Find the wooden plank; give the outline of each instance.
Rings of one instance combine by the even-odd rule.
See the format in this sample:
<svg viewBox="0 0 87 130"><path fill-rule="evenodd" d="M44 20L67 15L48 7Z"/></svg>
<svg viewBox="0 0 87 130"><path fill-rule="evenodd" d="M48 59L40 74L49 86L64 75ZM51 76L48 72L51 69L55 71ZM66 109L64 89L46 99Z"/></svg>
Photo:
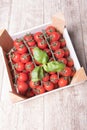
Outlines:
<svg viewBox="0 0 87 130"><path fill-rule="evenodd" d="M86 66L85 55L83 41L82 32L81 23L80 16L80 12L78 0L70 0L72 1L68 0L62 0L61 2L63 3L62 7L64 8L63 10L64 12L66 21L67 27L69 31L70 36L72 41L78 57L81 64L85 69L86 71Z"/></svg>
<svg viewBox="0 0 87 130"><path fill-rule="evenodd" d="M86 58L84 56L84 58L86 61L86 73L87 71L87 34L86 36L87 32L87 14L86 16L87 8L87 0L82 0L84 1L80 0L79 1L80 15L81 24L82 32L82 36L83 40L84 50Z"/></svg>
<svg viewBox="0 0 87 130"><path fill-rule="evenodd" d="M43 23L43 0L34 0L36 1L27 0L27 2L25 2L25 0L20 1L22 0L16 1L18 0L13 0L12 5L11 13L11 17L9 29L10 33L13 33L25 30L26 29L28 29L35 26L39 25Z"/></svg>
<svg viewBox="0 0 87 130"><path fill-rule="evenodd" d="M79 86L76 86L68 89L62 90L59 91L54 94L49 95L44 97L45 102L44 106L45 112L45 116L44 121L45 119L45 124L44 129L47 130L47 129L52 130L68 130L66 129L71 130L86 130L87 128L85 126L87 122L87 108L85 104L87 104L87 82L85 82L85 83Z"/></svg>
<svg viewBox="0 0 87 130"><path fill-rule="evenodd" d="M6 28L8 31L8 27L10 16L10 12L11 4L11 0L0 0L0 28Z"/></svg>

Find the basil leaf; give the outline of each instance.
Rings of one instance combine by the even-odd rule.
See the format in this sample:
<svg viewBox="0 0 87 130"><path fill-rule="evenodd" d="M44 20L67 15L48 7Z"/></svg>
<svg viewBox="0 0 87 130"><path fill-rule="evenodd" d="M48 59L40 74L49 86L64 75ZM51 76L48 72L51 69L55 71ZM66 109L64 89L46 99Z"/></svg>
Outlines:
<svg viewBox="0 0 87 130"><path fill-rule="evenodd" d="M35 68L31 73L31 77L33 82L35 82L41 80L44 76L43 68L40 66L39 66L35 67Z"/></svg>
<svg viewBox="0 0 87 130"><path fill-rule="evenodd" d="M47 63L49 58L48 57L47 53L44 51L43 51L37 47L36 46L33 50L33 53L35 60L39 62L39 63L46 64Z"/></svg>
<svg viewBox="0 0 87 130"><path fill-rule="evenodd" d="M46 72L58 72L62 71L65 67L66 66L62 63L57 61L53 61L49 62L47 64L43 65L43 67Z"/></svg>

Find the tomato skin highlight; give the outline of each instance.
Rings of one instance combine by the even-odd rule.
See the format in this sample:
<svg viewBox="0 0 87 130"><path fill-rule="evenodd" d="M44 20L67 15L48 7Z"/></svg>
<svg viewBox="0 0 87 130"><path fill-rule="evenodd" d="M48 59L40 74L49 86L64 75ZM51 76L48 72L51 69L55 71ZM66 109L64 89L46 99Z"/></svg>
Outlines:
<svg viewBox="0 0 87 130"><path fill-rule="evenodd" d="M48 91L50 91L54 89L55 87L53 83L49 81L44 83L44 88Z"/></svg>
<svg viewBox="0 0 87 130"><path fill-rule="evenodd" d="M46 29L46 33L49 35L53 33L53 32L57 32L56 31L55 27L51 26L48 26Z"/></svg>
<svg viewBox="0 0 87 130"><path fill-rule="evenodd" d="M40 84L40 82L33 82L32 80L28 82L30 83L29 84L30 88L37 88Z"/></svg>
<svg viewBox="0 0 87 130"><path fill-rule="evenodd" d="M21 55L16 52L14 52L11 57L12 57L12 61L15 62L15 63L20 62L20 57Z"/></svg>
<svg viewBox="0 0 87 130"><path fill-rule="evenodd" d="M60 72L62 76L68 77L66 76L71 76L71 74L72 72L70 67L65 67L63 71Z"/></svg>
<svg viewBox="0 0 87 130"><path fill-rule="evenodd" d="M58 82L58 75L56 74L52 74L50 77L50 81L55 84L59 83Z"/></svg>
<svg viewBox="0 0 87 130"><path fill-rule="evenodd" d="M23 71L25 67L23 63L19 62L14 65L16 70L19 71Z"/></svg>
<svg viewBox="0 0 87 130"><path fill-rule="evenodd" d="M58 85L59 87L63 87L67 85L68 85L68 81L66 77L61 77L60 79L59 77Z"/></svg>
<svg viewBox="0 0 87 130"><path fill-rule="evenodd" d="M54 53L56 58L58 59L64 57L64 50L63 49L59 49L54 52L56 53Z"/></svg>
<svg viewBox="0 0 87 130"><path fill-rule="evenodd" d="M22 63L26 63L30 61L31 58L28 53L25 53L21 55L20 59Z"/></svg>
<svg viewBox="0 0 87 130"><path fill-rule="evenodd" d="M20 45L17 49L17 50L19 54L23 54L27 52L28 51L26 46L24 45Z"/></svg>
<svg viewBox="0 0 87 130"><path fill-rule="evenodd" d="M25 65L25 67L26 71L30 72L34 69L34 65L33 62L29 61L31 62L27 62Z"/></svg>
<svg viewBox="0 0 87 130"><path fill-rule="evenodd" d="M58 50L60 47L60 42L56 41L52 41L54 42L51 42L51 49L54 51Z"/></svg>
<svg viewBox="0 0 87 130"><path fill-rule="evenodd" d="M19 82L17 86L18 90L20 94L25 94L28 89L28 84L25 82Z"/></svg>
<svg viewBox="0 0 87 130"><path fill-rule="evenodd" d="M64 63L66 66L67 62L67 59L65 58L59 58L58 61Z"/></svg>
<svg viewBox="0 0 87 130"><path fill-rule="evenodd" d="M50 36L50 40L51 42L59 40L61 36L58 32L53 32Z"/></svg>
<svg viewBox="0 0 87 130"><path fill-rule="evenodd" d="M23 81L27 81L28 79L28 75L25 73L22 72L18 74L18 76L17 80L21 82Z"/></svg>
<svg viewBox="0 0 87 130"><path fill-rule="evenodd" d="M42 49L46 49L47 48L47 44L45 40L39 40L41 41L37 41L39 42L37 43L39 48Z"/></svg>
<svg viewBox="0 0 87 130"><path fill-rule="evenodd" d="M37 42L44 39L43 37L43 33L42 32L38 32L34 34L34 38L36 42Z"/></svg>

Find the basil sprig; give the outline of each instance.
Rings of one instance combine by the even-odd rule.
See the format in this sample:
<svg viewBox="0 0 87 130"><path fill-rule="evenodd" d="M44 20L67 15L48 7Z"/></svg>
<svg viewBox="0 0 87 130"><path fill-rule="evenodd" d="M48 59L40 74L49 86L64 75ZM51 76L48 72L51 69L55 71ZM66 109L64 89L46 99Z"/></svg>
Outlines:
<svg viewBox="0 0 87 130"><path fill-rule="evenodd" d="M41 80L44 76L44 71L49 72L58 72L62 71L65 67L66 66L62 63L57 61L54 61L48 62L49 59L47 53L44 51L43 51L37 47L36 46L33 50L34 59L43 65L41 66L34 67L36 68L32 71L31 76L33 82L35 82Z"/></svg>

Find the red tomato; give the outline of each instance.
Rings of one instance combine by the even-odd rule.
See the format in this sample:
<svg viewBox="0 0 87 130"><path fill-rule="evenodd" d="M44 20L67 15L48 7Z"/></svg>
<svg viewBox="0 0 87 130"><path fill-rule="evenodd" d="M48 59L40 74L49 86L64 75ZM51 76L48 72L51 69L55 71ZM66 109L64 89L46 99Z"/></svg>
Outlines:
<svg viewBox="0 0 87 130"><path fill-rule="evenodd" d="M49 91L53 90L55 86L54 85L52 82L49 81L44 83L44 88L48 91Z"/></svg>
<svg viewBox="0 0 87 130"><path fill-rule="evenodd" d="M59 40L61 36L60 33L56 32L53 32L50 36L50 40L51 42Z"/></svg>
<svg viewBox="0 0 87 130"><path fill-rule="evenodd" d="M15 64L15 69L18 71L23 71L25 67L23 63L19 62Z"/></svg>
<svg viewBox="0 0 87 130"><path fill-rule="evenodd" d="M49 81L50 77L48 73L45 73L44 77L43 77L42 81L46 82Z"/></svg>
<svg viewBox="0 0 87 130"><path fill-rule="evenodd" d="M39 62L35 60L36 65L41 65L41 63L39 63Z"/></svg>
<svg viewBox="0 0 87 130"><path fill-rule="evenodd" d="M36 42L37 40L37 42L44 39L43 37L43 33L42 32L38 32L34 34L34 38Z"/></svg>
<svg viewBox="0 0 87 130"><path fill-rule="evenodd" d="M34 96L35 95L33 91L34 90L28 90L26 94L27 97L29 98Z"/></svg>
<svg viewBox="0 0 87 130"><path fill-rule="evenodd" d="M36 94L41 94L45 93L45 88L41 85L39 86L35 89Z"/></svg>
<svg viewBox="0 0 87 130"><path fill-rule="evenodd" d="M51 42L51 49L54 51L58 50L60 47L60 42L56 41L52 41L54 42Z"/></svg>
<svg viewBox="0 0 87 130"><path fill-rule="evenodd" d="M61 47L65 47L66 46L66 42L65 39L61 39L60 41L60 45Z"/></svg>
<svg viewBox="0 0 87 130"><path fill-rule="evenodd" d="M55 51L55 57L58 58L58 59L63 57L64 55L64 50L63 49L59 49Z"/></svg>
<svg viewBox="0 0 87 130"><path fill-rule="evenodd" d="M46 32L49 36L52 32L56 32L56 31L55 27L52 26L48 26L46 29Z"/></svg>
<svg viewBox="0 0 87 130"><path fill-rule="evenodd" d="M20 39L16 39L14 42L14 46L17 48L22 45L24 45L23 41Z"/></svg>
<svg viewBox="0 0 87 130"><path fill-rule="evenodd" d="M44 40L39 40L41 41L37 41L39 42L37 43L39 48L42 49L46 49L47 45L46 41Z"/></svg>
<svg viewBox="0 0 87 130"><path fill-rule="evenodd" d="M55 74L55 72L49 72L49 74Z"/></svg>
<svg viewBox="0 0 87 130"><path fill-rule="evenodd" d="M15 62L15 63L20 61L20 54L19 54L16 52L14 52L11 57L12 57L12 61Z"/></svg>
<svg viewBox="0 0 87 130"><path fill-rule="evenodd" d="M67 59L65 58L62 58L58 59L58 61L64 63L66 66L67 62Z"/></svg>
<svg viewBox="0 0 87 130"><path fill-rule="evenodd" d="M24 45L20 45L17 49L18 53L23 54L27 52L27 47Z"/></svg>
<svg viewBox="0 0 87 130"><path fill-rule="evenodd" d="M31 80L30 79L29 84L30 88L35 88L40 85L40 82L34 82Z"/></svg>
<svg viewBox="0 0 87 130"><path fill-rule="evenodd" d="M48 54L48 55L50 58L52 54L51 53L50 49L47 48L43 50Z"/></svg>
<svg viewBox="0 0 87 130"><path fill-rule="evenodd" d="M67 49L69 48L64 48L64 57L68 57L70 54L69 50Z"/></svg>
<svg viewBox="0 0 87 130"><path fill-rule="evenodd" d="M19 82L17 86L19 93L24 94L25 94L28 89L28 84L25 82Z"/></svg>
<svg viewBox="0 0 87 130"><path fill-rule="evenodd" d="M50 76L50 81L55 84L58 82L58 75L56 74L54 74Z"/></svg>
<svg viewBox="0 0 87 130"><path fill-rule="evenodd" d="M60 79L59 77L58 85L59 87L63 87L67 85L68 85L68 79L65 77L61 77Z"/></svg>
<svg viewBox="0 0 87 130"><path fill-rule="evenodd" d="M36 42L35 43L34 39L30 39L27 43L30 47L33 46L35 46Z"/></svg>
<svg viewBox="0 0 87 130"><path fill-rule="evenodd" d="M71 68L67 67L65 67L63 71L60 72L62 76L71 76L72 70L71 72Z"/></svg>
<svg viewBox="0 0 87 130"><path fill-rule="evenodd" d="M73 60L71 58L67 58L68 61L67 66L72 67L74 64Z"/></svg>
<svg viewBox="0 0 87 130"><path fill-rule="evenodd" d="M23 73L19 73L18 76L17 74L18 78L17 77L18 81L22 81L20 82L25 81L29 80L28 79L28 75L26 73L22 72Z"/></svg>
<svg viewBox="0 0 87 130"><path fill-rule="evenodd" d="M31 58L29 54L27 53L25 53L21 55L20 59L22 63L26 63L30 61Z"/></svg>
<svg viewBox="0 0 87 130"><path fill-rule="evenodd" d="M32 34L27 34L24 36L24 40L28 42L29 40L33 39L33 38Z"/></svg>
<svg viewBox="0 0 87 130"><path fill-rule="evenodd" d="M25 65L25 69L29 72L30 72L34 69L34 65L33 62L27 62Z"/></svg>

